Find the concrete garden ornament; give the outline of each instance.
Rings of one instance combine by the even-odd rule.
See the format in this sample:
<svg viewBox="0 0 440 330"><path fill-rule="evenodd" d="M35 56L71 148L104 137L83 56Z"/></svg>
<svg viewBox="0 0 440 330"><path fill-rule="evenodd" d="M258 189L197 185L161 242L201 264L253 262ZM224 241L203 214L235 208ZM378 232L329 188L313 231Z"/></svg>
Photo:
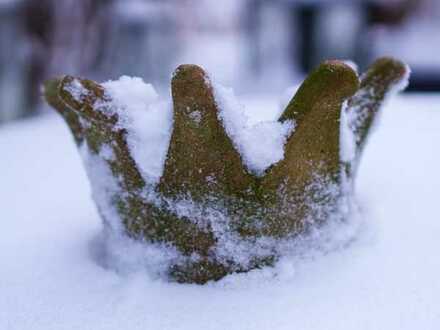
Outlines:
<svg viewBox="0 0 440 330"><path fill-rule="evenodd" d="M66 76L47 81L44 90L46 100L66 121L83 156L91 183L94 197L106 231L172 252L173 257L168 260L165 271L169 277L179 282L204 283L211 280L217 280L231 273L243 272L273 264L283 253L283 243L308 234L312 229L333 221L349 221L353 196L353 183L362 152L385 97L392 91L402 86L409 76L408 68L397 59L383 58L376 61L360 78L352 68L343 62L334 60L325 62L309 75L274 125L284 131L280 159L256 170L246 162L240 143L235 140L222 97L203 69L195 65L182 65L177 68L171 81L172 103L169 135L162 138L163 160L153 160L160 163L157 177L149 175L145 165L152 159L139 157L143 149L156 148L155 144L136 137L137 132L142 136L142 117L130 116L130 98L122 97L126 102L118 101L118 95L125 92L114 84L99 84L94 81ZM158 104L154 110L160 114L163 105ZM148 136L148 127L143 132Z"/></svg>

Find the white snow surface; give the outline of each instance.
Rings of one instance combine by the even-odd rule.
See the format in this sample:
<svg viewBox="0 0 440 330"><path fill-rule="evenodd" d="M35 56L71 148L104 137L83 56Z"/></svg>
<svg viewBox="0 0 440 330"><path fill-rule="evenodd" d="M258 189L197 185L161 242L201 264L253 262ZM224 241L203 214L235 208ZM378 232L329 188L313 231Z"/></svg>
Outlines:
<svg viewBox="0 0 440 330"><path fill-rule="evenodd" d="M0 329L16 330L105 329L171 329L175 330L198 329L309 329L344 330L385 329L390 330L421 329L434 330L440 328L440 311L438 304L440 293L440 239L440 224L438 216L438 190L440 186L438 142L440 138L440 96L399 96L388 103L378 126L368 145L360 167L356 189L363 217L363 221L353 241L329 252L314 251L284 258L275 267L227 277L221 281L203 286L168 283L139 269L106 269L101 220L90 197L90 188L78 153L66 125L55 115L19 122L0 127L0 220L3 227L0 233ZM260 108L256 107L258 96L252 97L254 117L269 118L270 106L276 113L276 103L265 98ZM125 246L121 245L115 253L124 253ZM335 228L334 235L346 235ZM156 253L151 251L153 264Z"/></svg>
<svg viewBox="0 0 440 330"><path fill-rule="evenodd" d="M121 126L128 129L127 140L130 149L138 167L141 171L144 178L147 182L156 183L162 174L170 139L172 127L172 109L168 101L162 101L152 85L146 83L140 78L134 77L122 76L117 80L105 82L103 85L112 100L112 104L119 115Z"/></svg>

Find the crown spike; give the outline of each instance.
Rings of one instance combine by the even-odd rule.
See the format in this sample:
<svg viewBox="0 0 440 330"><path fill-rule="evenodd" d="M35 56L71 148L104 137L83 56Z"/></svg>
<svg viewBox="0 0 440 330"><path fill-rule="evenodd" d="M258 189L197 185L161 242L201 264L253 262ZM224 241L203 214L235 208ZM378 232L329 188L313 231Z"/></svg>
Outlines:
<svg viewBox="0 0 440 330"><path fill-rule="evenodd" d="M280 118L281 121L294 119L296 123L295 131L286 143L284 159L271 168L263 180L263 187L267 194L281 198L273 191L278 191L283 195L281 199L287 199L290 204L297 205L287 217L286 222L291 224L291 228L301 231L310 211L310 198L314 207L319 201L312 199L323 199L327 193L323 191L316 191L312 193L309 187L319 180L326 180L330 182L317 190L332 184L339 185L340 159L340 116L343 103L356 92L359 84L357 74L347 65L339 61L326 61L319 66L304 82Z"/></svg>
<svg viewBox="0 0 440 330"><path fill-rule="evenodd" d="M206 73L199 67L195 65L181 65L176 69L171 84L174 109L174 126L164 171L158 190L167 196L179 198L192 198L199 201L210 195L232 196L241 193L248 188L252 180L251 176L247 173L242 163L240 156L226 132L219 117L219 110L213 94L213 88Z"/></svg>
<svg viewBox="0 0 440 330"><path fill-rule="evenodd" d="M59 90L63 77L58 77L46 81L43 86L43 95L49 105L51 106L63 117L71 131L77 145L81 144L84 138L83 128L80 122L79 117L75 112L71 111L69 107L63 102L59 95Z"/></svg>
<svg viewBox="0 0 440 330"><path fill-rule="evenodd" d="M111 107L111 99L106 95L104 87L92 81L67 76L62 79L49 80L45 85L44 94L48 103L56 109L66 120L74 135L78 132L79 142L86 141L91 152L99 156L101 150L105 145L110 146L114 155L111 159L104 159L111 170L113 176L121 190L111 197L112 201L111 207L115 207L125 225L126 232L133 237L141 237L157 242L171 243L179 249L183 254L190 254L196 252L202 255L206 255L213 244L214 240L211 233L201 230L187 219L182 219L155 205L145 200L142 189L145 183L130 152L126 139L126 130L115 126L118 119L117 115L105 107ZM100 209L101 216L105 219L106 210ZM87 124L82 127L80 118ZM91 177L92 185L95 178Z"/></svg>
<svg viewBox="0 0 440 330"><path fill-rule="evenodd" d="M387 96L393 90L394 86L405 88L404 83L409 73L409 69L403 62L389 57L383 57L374 62L361 77L361 82L359 90L349 100L346 110L349 120L349 127L354 134L356 149L355 162L358 163L361 154L364 148L370 131L377 117L377 115ZM397 87L395 92L399 91Z"/></svg>

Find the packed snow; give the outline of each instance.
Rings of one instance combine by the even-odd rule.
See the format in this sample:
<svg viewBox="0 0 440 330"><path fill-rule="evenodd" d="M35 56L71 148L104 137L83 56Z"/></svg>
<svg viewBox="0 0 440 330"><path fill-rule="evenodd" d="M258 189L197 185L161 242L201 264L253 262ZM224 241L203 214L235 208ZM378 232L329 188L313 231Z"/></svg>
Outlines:
<svg viewBox="0 0 440 330"><path fill-rule="evenodd" d="M106 91L110 96L112 104L117 110L121 124L124 128L128 129L127 142L138 167L146 180L153 183L159 180L162 173L170 138L172 125L172 110L169 102L160 100L159 96L151 84L146 84L141 78L122 76L119 80L105 82L103 85Z"/></svg>
<svg viewBox="0 0 440 330"><path fill-rule="evenodd" d="M234 143L249 171L257 175L262 175L269 166L276 163L284 158L284 145L288 137L293 133L295 124L292 120L281 123L276 119L269 121L262 121L255 124L251 124L247 114L250 111L245 109L244 105L240 103L233 93L232 89L227 88L215 83L214 88L216 101L220 110L220 115L228 135Z"/></svg>
<svg viewBox="0 0 440 330"><path fill-rule="evenodd" d="M169 283L139 268L129 268L137 263L135 252L132 261L116 269L108 267L109 252L104 246L103 226L90 197L90 188L78 153L68 130L60 118L55 115L19 122L0 127L1 173L0 198L2 205L0 216L3 225L0 242L0 329L119 329L351 329L438 329L440 322L438 299L440 292L440 261L438 257L440 228L437 206L440 158L437 151L440 137L440 96L404 96L395 98L387 104L379 125L369 142L360 167L356 190L359 198L361 219L352 225L331 229L332 249L310 247L283 259L275 267L229 276L220 281L203 286ZM252 118L274 118L279 111L274 100L265 99L258 103L258 96L252 96ZM111 253L133 252L133 248L119 243ZM150 263L154 263L158 252L152 250ZM335 249L334 243L339 241L340 245ZM328 237L317 238L324 242ZM305 242L305 247L314 242Z"/></svg>

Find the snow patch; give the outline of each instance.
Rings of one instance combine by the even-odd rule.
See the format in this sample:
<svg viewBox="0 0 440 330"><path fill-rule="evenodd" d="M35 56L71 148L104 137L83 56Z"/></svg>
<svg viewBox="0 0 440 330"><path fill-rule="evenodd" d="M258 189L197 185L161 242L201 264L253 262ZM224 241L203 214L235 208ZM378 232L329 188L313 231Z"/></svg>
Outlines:
<svg viewBox="0 0 440 330"><path fill-rule="evenodd" d="M112 149L106 145L101 149L100 155L96 155L89 150L87 143L83 143L80 147L80 151L85 168L91 184L92 197L96 204L99 212L104 221L113 232L122 233L124 230L120 218L113 202L113 198L118 194L120 189L115 179L112 174L108 164L104 159L111 159L114 157Z"/></svg>
<svg viewBox="0 0 440 330"><path fill-rule="evenodd" d="M249 171L257 175L263 175L265 170L270 166L278 162L284 158L284 146L288 137L294 132L295 123L289 120L282 123L277 121L263 121L253 125L249 125L249 119L245 113L243 105L239 102L230 88L226 88L219 84L215 83L214 88L215 98L220 111L220 116L226 131L236 147Z"/></svg>
<svg viewBox="0 0 440 330"><path fill-rule="evenodd" d="M351 163L355 159L356 153L356 138L354 132L350 126L350 122L352 119L349 112L347 110L347 100L343 104L341 111L340 126L340 158L342 162Z"/></svg>
<svg viewBox="0 0 440 330"><path fill-rule="evenodd" d="M111 100L111 106L119 115L119 123L123 128L127 129L127 142L133 157L145 181L151 183L157 183L162 174L172 130L172 110L169 102L161 101L153 86L144 82L141 78L123 76L118 80L104 82L103 84Z"/></svg>
<svg viewBox="0 0 440 330"><path fill-rule="evenodd" d="M73 98L76 102L82 102L87 95L88 95L88 91L83 86L79 80L75 78L68 84L64 85L63 89L67 92L70 93Z"/></svg>

